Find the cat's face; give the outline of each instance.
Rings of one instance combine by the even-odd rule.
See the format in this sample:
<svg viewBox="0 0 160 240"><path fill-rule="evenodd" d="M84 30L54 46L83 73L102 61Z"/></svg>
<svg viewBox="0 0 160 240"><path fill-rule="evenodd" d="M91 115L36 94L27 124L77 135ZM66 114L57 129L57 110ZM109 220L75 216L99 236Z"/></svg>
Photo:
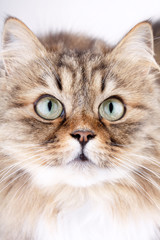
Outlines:
<svg viewBox="0 0 160 240"><path fill-rule="evenodd" d="M154 133L157 129L159 117L158 108L158 93L155 81L156 75L155 71L157 67L152 55L152 34L148 22L136 27L112 50L105 54L89 50L82 54L64 49L60 52L47 52L33 34L20 22L10 18L6 23L4 33L4 62L7 75L2 79L0 116L1 148L3 153L13 163L17 163L19 169L29 174L33 180L42 186L51 186L58 183L76 186L88 186L103 182L123 182L133 180L135 172L143 166L147 166L146 157L155 158L156 152L152 149Z"/></svg>

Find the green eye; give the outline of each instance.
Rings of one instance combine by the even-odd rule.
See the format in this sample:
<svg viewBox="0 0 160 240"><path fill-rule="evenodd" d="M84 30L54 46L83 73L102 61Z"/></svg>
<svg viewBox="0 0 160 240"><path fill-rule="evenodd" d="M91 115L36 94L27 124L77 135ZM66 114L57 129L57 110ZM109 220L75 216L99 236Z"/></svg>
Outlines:
<svg viewBox="0 0 160 240"><path fill-rule="evenodd" d="M116 98L110 98L106 100L100 105L99 109L99 113L101 116L102 117L108 120L109 121L116 121L123 117L125 113L125 107L122 101Z"/></svg>
<svg viewBox="0 0 160 240"><path fill-rule="evenodd" d="M34 107L37 114L44 119L49 120L53 120L57 118L61 115L63 111L63 107L61 103L55 98L49 95L45 95L41 97L37 100Z"/></svg>

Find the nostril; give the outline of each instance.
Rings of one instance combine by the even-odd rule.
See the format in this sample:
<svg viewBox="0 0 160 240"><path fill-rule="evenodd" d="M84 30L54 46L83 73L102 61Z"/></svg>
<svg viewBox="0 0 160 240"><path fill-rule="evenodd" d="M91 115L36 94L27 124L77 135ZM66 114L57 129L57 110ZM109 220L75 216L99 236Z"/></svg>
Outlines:
<svg viewBox="0 0 160 240"><path fill-rule="evenodd" d="M81 136L80 134L71 134L71 136L78 140L80 140Z"/></svg>
<svg viewBox="0 0 160 240"><path fill-rule="evenodd" d="M96 136L94 135L88 135L87 137L88 141L94 138Z"/></svg>

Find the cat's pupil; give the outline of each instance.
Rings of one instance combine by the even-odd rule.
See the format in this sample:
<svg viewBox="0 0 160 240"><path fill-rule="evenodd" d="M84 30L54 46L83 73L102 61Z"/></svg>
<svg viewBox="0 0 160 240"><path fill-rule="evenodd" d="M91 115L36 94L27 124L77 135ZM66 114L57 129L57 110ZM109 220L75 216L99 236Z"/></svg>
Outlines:
<svg viewBox="0 0 160 240"><path fill-rule="evenodd" d="M109 110L111 114L113 111L113 107L114 109L113 104L114 103L109 103Z"/></svg>
<svg viewBox="0 0 160 240"><path fill-rule="evenodd" d="M52 104L51 99L48 103L48 109L50 112L52 108Z"/></svg>

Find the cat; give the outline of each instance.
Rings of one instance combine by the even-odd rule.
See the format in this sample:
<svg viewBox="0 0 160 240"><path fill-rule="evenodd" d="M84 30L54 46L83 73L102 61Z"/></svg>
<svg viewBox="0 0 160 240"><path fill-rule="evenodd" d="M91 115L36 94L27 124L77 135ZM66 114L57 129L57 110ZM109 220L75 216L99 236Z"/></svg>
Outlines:
<svg viewBox="0 0 160 240"><path fill-rule="evenodd" d="M160 49L160 20L154 22L152 22L152 26L154 39L154 48L155 56L154 56L156 60L156 61L160 66L160 53L159 55Z"/></svg>
<svg viewBox="0 0 160 240"><path fill-rule="evenodd" d="M65 33L50 34L37 38L24 23L14 17L10 17L5 20L2 39L0 86L0 228L0 240L7 240L156 240L160 239L160 91L158 82L160 69L154 57L153 33L151 24L146 21L138 24L114 47L108 46L103 40L91 38L87 36Z"/></svg>

